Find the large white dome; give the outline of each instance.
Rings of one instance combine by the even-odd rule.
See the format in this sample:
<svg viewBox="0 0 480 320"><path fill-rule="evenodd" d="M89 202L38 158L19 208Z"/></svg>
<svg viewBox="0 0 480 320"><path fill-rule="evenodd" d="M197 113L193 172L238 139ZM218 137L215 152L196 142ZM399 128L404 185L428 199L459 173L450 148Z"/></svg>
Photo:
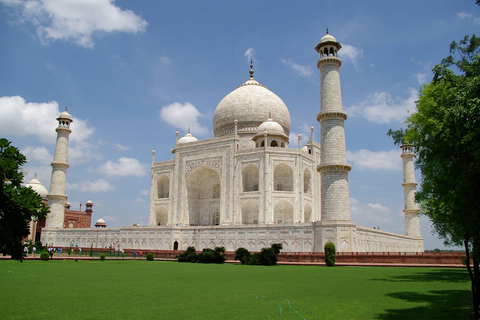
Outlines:
<svg viewBox="0 0 480 320"><path fill-rule="evenodd" d="M287 137L290 131L290 115L287 107L281 99L267 88L259 83L251 77L250 79L223 98L218 105L214 113L213 126L214 135L217 137L234 133L234 120L238 119L237 129L239 134L251 133L254 136L257 132L258 128L269 116L281 125Z"/></svg>

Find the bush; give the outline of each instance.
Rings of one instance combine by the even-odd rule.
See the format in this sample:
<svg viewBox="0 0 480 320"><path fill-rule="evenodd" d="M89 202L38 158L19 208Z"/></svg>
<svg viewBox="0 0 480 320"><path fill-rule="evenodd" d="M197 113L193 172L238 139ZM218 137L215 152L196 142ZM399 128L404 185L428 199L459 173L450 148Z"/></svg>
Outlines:
<svg viewBox="0 0 480 320"><path fill-rule="evenodd" d="M100 260L103 261L105 260L105 254L101 254L100 256Z"/></svg>
<svg viewBox="0 0 480 320"><path fill-rule="evenodd" d="M220 264L224 263L226 261L225 252L225 247L215 247L214 252L215 250L215 263Z"/></svg>
<svg viewBox="0 0 480 320"><path fill-rule="evenodd" d="M275 243L271 245L271 247L274 251L276 256L277 255L280 253L281 249L283 249L283 244L281 243Z"/></svg>
<svg viewBox="0 0 480 320"><path fill-rule="evenodd" d="M178 261L181 262L197 262L197 255L194 247L188 247L186 251L178 255Z"/></svg>
<svg viewBox="0 0 480 320"><path fill-rule="evenodd" d="M248 249L241 247L242 248L238 248L235 252L234 260L236 260L240 261L242 265L248 265L251 257L252 256Z"/></svg>
<svg viewBox="0 0 480 320"><path fill-rule="evenodd" d="M40 256L40 260L47 261L49 260L49 253L47 252L42 252Z"/></svg>
<svg viewBox="0 0 480 320"><path fill-rule="evenodd" d="M333 266L335 265L336 255L336 250L335 246L333 242L330 241L326 243L324 247L325 255L325 262L327 266Z"/></svg>
<svg viewBox="0 0 480 320"><path fill-rule="evenodd" d="M153 261L154 259L154 254L152 253L147 253L146 258L147 261Z"/></svg>
<svg viewBox="0 0 480 320"><path fill-rule="evenodd" d="M205 248L202 252L198 257L198 262L203 263L215 263L216 253L214 250Z"/></svg>

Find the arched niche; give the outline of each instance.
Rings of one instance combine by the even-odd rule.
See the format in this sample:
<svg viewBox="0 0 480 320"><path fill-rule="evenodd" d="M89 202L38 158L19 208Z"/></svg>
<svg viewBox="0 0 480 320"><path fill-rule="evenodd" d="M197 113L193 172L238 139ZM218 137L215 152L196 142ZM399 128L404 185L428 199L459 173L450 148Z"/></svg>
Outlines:
<svg viewBox="0 0 480 320"><path fill-rule="evenodd" d="M258 224L259 208L259 206L257 202L253 201L248 201L242 205L242 224Z"/></svg>
<svg viewBox="0 0 480 320"><path fill-rule="evenodd" d="M247 192L258 191L259 187L259 170L257 166L253 164L248 164L250 165L245 166L243 170L242 171L242 176L243 192Z"/></svg>
<svg viewBox="0 0 480 320"><path fill-rule="evenodd" d="M155 209L156 225L158 226L167 225L168 221L168 209L164 206L157 206L156 211Z"/></svg>
<svg viewBox="0 0 480 320"><path fill-rule="evenodd" d="M309 169L305 168L303 177L304 187L303 191L307 194L311 194L311 174Z"/></svg>
<svg viewBox="0 0 480 320"><path fill-rule="evenodd" d="M312 209L310 204L308 202L305 206L304 211L304 222L312 222Z"/></svg>
<svg viewBox="0 0 480 320"><path fill-rule="evenodd" d="M275 204L274 209L274 223L278 224L293 223L293 205L289 202L285 200L280 200Z"/></svg>
<svg viewBox="0 0 480 320"><path fill-rule="evenodd" d="M215 225L220 223L220 211L221 189L220 175L214 170L207 166L202 166L195 169L187 178L187 205L190 225Z"/></svg>
<svg viewBox="0 0 480 320"><path fill-rule="evenodd" d="M282 163L282 164L277 165L274 170L274 190L277 191L293 191L293 171L291 167L286 164Z"/></svg>
<svg viewBox="0 0 480 320"><path fill-rule="evenodd" d="M169 196L169 177L165 174L161 174L157 179L157 196L159 199L164 198L168 198Z"/></svg>

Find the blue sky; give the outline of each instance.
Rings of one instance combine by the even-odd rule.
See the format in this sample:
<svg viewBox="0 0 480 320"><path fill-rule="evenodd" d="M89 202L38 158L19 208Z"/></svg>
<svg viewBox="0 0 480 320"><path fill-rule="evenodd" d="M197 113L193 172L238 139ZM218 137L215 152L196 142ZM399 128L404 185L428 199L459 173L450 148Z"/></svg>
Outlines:
<svg viewBox="0 0 480 320"><path fill-rule="evenodd" d="M70 142L67 193L74 209L91 198L94 204L93 222L102 216L111 227L148 223L151 151L156 149L156 161L169 160L177 128L183 137L189 127L198 139L213 138L212 123L215 108L222 98L249 78L249 58L254 60L255 79L277 94L290 109L292 134L302 133L306 142L311 124L315 126L315 140L319 141L319 126L315 116L320 111L319 72L315 65L319 55L313 50L327 29L343 46L339 53L342 60L341 73L343 105L349 117L345 123L348 157L353 169L349 174L352 220L358 224L404 234L402 174L400 153L386 133L390 128L399 129L410 111L414 111L419 87L432 79L431 68L449 54L449 44L479 31L480 12L474 1L258 1L254 2L205 1L23 0L0 0L0 136L8 138L28 156L27 181L36 174L42 183L49 188L55 138L56 116L67 107L74 120ZM422 216L421 223L426 249L443 248L443 242L432 235L428 218ZM291 147L297 143L293 137Z"/></svg>

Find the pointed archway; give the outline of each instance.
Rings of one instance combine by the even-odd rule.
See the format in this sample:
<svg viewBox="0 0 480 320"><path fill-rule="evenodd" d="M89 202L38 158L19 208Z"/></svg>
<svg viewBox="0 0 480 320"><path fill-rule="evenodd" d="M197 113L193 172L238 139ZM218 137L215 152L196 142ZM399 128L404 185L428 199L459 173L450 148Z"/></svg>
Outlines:
<svg viewBox="0 0 480 320"><path fill-rule="evenodd" d="M189 224L193 226L204 225L216 225L220 224L220 198L222 193L219 173L207 166L201 166L194 170L187 178L187 202L189 218Z"/></svg>

